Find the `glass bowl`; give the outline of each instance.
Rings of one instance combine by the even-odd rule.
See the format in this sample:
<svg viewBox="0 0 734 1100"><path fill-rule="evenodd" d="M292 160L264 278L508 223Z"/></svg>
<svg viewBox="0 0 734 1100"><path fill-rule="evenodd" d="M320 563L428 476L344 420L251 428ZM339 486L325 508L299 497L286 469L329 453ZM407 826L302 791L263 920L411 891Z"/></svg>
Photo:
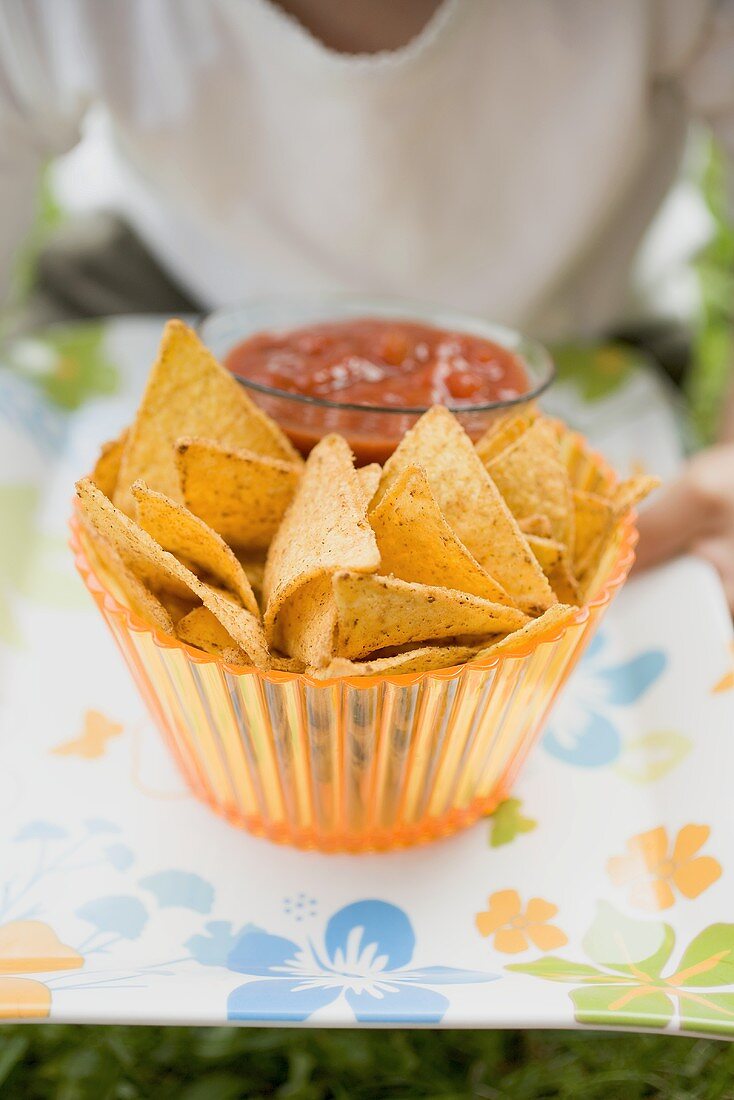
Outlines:
<svg viewBox="0 0 734 1100"><path fill-rule="evenodd" d="M548 388L556 375L554 365L544 346L514 331L467 314L424 303L399 298L330 294L258 298L213 312L199 325L202 340L222 363L231 351L247 337L262 331L281 332L315 323L370 317L423 322L439 328L480 336L509 350L521 360L529 380L529 390L519 397L477 405L448 406L472 438L477 439L497 414L533 400ZM360 465L375 461L384 463L405 433L428 408L352 404L287 392L235 375L259 405L276 420L304 455L325 435L335 431L347 438Z"/></svg>
<svg viewBox="0 0 734 1100"><path fill-rule="evenodd" d="M71 519L71 544L79 573L118 644L139 691L193 793L231 823L275 841L323 851L379 851L422 842L450 834L489 813L509 794L523 762L543 729L551 707L631 568L637 534L632 515L621 525L615 545L609 549L593 597L568 620L497 656L431 672L321 681L304 674L260 671L223 662L149 626L124 605L113 579L93 555L76 512Z"/></svg>

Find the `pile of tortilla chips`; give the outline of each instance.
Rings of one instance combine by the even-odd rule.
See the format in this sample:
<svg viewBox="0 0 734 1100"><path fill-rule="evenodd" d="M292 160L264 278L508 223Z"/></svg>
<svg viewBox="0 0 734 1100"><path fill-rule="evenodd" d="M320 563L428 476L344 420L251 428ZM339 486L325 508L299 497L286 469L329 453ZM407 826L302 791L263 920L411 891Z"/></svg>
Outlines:
<svg viewBox="0 0 734 1100"><path fill-rule="evenodd" d="M446 408L435 406L408 432L386 465L356 469L348 443L337 434L322 438L305 463L279 428L181 321L170 321L134 423L117 440L104 446L92 475L77 482L85 546L102 580L133 612L158 629L230 663L284 671L305 671L319 678L425 671L499 653L574 615L575 607L589 599L607 574L617 552L623 517L657 482L644 476L620 484L590 455L579 438L531 408L495 421L476 445Z"/></svg>

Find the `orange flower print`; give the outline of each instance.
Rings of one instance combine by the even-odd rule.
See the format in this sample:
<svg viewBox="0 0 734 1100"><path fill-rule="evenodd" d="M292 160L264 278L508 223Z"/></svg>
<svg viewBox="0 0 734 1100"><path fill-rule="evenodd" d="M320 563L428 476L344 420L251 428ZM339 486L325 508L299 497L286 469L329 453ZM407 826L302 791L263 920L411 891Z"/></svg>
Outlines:
<svg viewBox="0 0 734 1100"><path fill-rule="evenodd" d="M44 922L33 920L18 920L0 926L0 1019L41 1018L48 1017L51 1005L51 990L41 981L15 975L81 968L85 960L76 951L61 942L54 931Z"/></svg>
<svg viewBox="0 0 734 1100"><path fill-rule="evenodd" d="M712 693L723 693L729 691L734 690L734 643L730 643L729 647L732 658L732 668L722 676L717 682L712 689Z"/></svg>
<svg viewBox="0 0 734 1100"><path fill-rule="evenodd" d="M494 946L497 951L508 954L514 954L527 950L531 944L541 951L549 951L565 945L568 941L564 931L547 922L558 913L557 906L541 898L530 898L524 912L518 891L510 889L493 893L488 899L488 909L477 914L475 922L480 935L487 937L494 935Z"/></svg>
<svg viewBox="0 0 734 1100"><path fill-rule="evenodd" d="M634 836L626 844L626 854L610 858L607 863L607 872L614 885L628 887L628 900L631 905L647 911L657 911L670 908L675 902L674 887L686 898L692 899L698 896L720 877L722 870L718 861L710 856L696 855L710 835L710 827L703 825L688 824L680 830L670 853L667 830L662 826Z"/></svg>
<svg viewBox="0 0 734 1100"><path fill-rule="evenodd" d="M107 748L107 743L110 739L119 735L123 729L122 725L111 720L101 713L94 710L89 710L85 714L81 733L76 737L60 744L51 749L52 753L60 755L74 755L89 759L95 759L104 755Z"/></svg>

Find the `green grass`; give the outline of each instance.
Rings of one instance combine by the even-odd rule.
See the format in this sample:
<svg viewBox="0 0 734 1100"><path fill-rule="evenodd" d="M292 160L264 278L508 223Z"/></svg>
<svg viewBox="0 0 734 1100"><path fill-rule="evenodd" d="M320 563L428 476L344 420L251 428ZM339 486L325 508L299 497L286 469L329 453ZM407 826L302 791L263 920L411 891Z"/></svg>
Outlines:
<svg viewBox="0 0 734 1100"><path fill-rule="evenodd" d="M0 1033L0 1095L5 1100L237 1100L259 1100L271 1097L287 1100L463 1100L470 1097L498 1100L597 1100L715 1100L734 1097L734 1045L669 1037L552 1032L310 1031L261 1029L78 1027L51 1025L36 1027L12 1026Z"/></svg>

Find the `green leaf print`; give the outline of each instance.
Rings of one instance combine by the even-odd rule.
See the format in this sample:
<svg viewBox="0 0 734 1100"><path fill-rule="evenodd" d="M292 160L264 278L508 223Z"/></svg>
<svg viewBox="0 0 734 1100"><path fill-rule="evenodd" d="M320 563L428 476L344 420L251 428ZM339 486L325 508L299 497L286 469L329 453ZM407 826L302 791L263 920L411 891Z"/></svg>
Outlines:
<svg viewBox="0 0 734 1100"><path fill-rule="evenodd" d="M36 515L41 495L37 486L25 483L15 484L0 484L0 529L3 533L0 543L0 640L10 644L19 644L20 638L11 602L12 591L49 606L64 609L84 606L86 602L83 588L72 568L69 553L63 537L53 537L37 529Z"/></svg>
<svg viewBox="0 0 734 1100"><path fill-rule="evenodd" d="M523 973L553 981L566 983L589 982L595 983L610 980L609 976L603 971L591 965L570 961L554 956L546 956L529 963L507 965L504 969ZM624 984L629 980L619 976L618 981Z"/></svg>
<svg viewBox="0 0 734 1100"><path fill-rule="evenodd" d="M677 969L677 983L687 988L734 985L734 924L719 923L710 926L692 940L682 957Z"/></svg>
<svg viewBox="0 0 734 1100"><path fill-rule="evenodd" d="M519 835L530 832L537 828L537 821L521 814L522 800L513 797L502 802L490 816L491 821L489 842L491 847L498 847L509 843Z"/></svg>
<svg viewBox="0 0 734 1100"><path fill-rule="evenodd" d="M558 381L566 381L574 385L582 399L590 404L599 401L620 389L632 373L646 362L645 356L632 348L622 344L593 344L589 345L572 344L557 346L551 349L552 356L556 365Z"/></svg>
<svg viewBox="0 0 734 1100"><path fill-rule="evenodd" d="M680 1026L682 1030L701 1031L715 1035L724 1035L731 1037L734 1032L734 993L707 993L695 996L683 992L681 996L680 1013Z"/></svg>
<svg viewBox="0 0 734 1100"><path fill-rule="evenodd" d="M708 926L692 940L675 966L669 964L675 945L675 934L670 926L661 922L630 919L605 902L599 902L597 914L583 941L584 949L597 967L548 955L528 963L508 965L506 969L538 978L577 985L570 993L577 1021L586 1025L652 1028L666 1027L675 1018L680 1029L710 1034L734 1036L734 991L716 992L715 987L725 985L734 986L734 925L721 923Z"/></svg>
<svg viewBox="0 0 734 1100"><path fill-rule="evenodd" d="M570 994L576 1010L575 1014L578 1022L590 1025L606 1025L662 1028L670 1023L674 1013L674 1003L665 992L638 986L622 988L611 985L579 988Z"/></svg>
<svg viewBox="0 0 734 1100"><path fill-rule="evenodd" d="M658 976L669 958L675 942L675 933L670 926L661 922L653 922L626 917L607 902L599 902L595 919L582 941L585 952L596 963L614 971L625 974L636 974L642 971L650 975Z"/></svg>
<svg viewBox="0 0 734 1100"><path fill-rule="evenodd" d="M119 375L117 369L107 356L104 348L105 328L103 323L86 322L76 325L61 325L47 329L43 334L16 340L9 348L8 357L11 368L37 385L51 402L62 409L74 410L91 398L115 393L119 385Z"/></svg>

